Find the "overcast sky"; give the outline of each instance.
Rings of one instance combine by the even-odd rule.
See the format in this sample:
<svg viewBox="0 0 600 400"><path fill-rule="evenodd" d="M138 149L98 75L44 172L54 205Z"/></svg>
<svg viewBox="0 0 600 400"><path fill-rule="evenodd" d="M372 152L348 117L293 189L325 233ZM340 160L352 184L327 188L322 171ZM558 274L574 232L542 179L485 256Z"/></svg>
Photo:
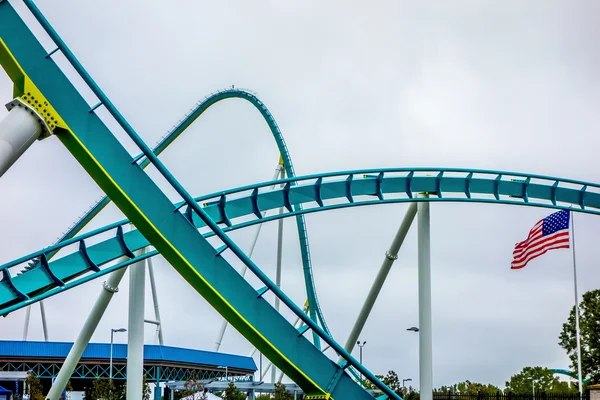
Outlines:
<svg viewBox="0 0 600 400"><path fill-rule="evenodd" d="M38 0L40 7L80 60L143 138L152 145L200 99L213 91L233 85L254 90L274 114L285 137L298 174L361 168L427 166L481 168L528 172L598 182L600 63L597 40L600 3L593 1L433 1L426 4L404 1L355 2L306 0L302 2L258 1L110 1ZM545 209L475 204L433 204L432 211L434 386L468 380L501 385L524 366L569 367L569 360L558 344L558 335L574 301L570 251L553 251L519 271L509 270L514 243L523 240L534 223L552 211ZM52 243L102 192L54 137L35 144L0 181L0 262L6 262ZM307 216L316 283L323 311L335 338L343 344L407 206L396 205L344 210ZM270 179L278 159L277 149L260 114L243 100L232 100L216 105L200 119L161 158L193 195ZM404 330L418 324L416 226L412 228L363 333L365 365L378 375L392 369L418 385L418 336ZM221 318L163 259L155 261L165 340L170 345L212 350ZM46 301L51 341L73 341L101 288L98 280ZM579 284L581 292L598 288L598 218L576 215ZM283 288L301 305L304 299L300 256L294 222L286 220ZM108 342L111 328L127 326L127 278L92 339ZM276 223L264 227L254 258L266 273L275 276ZM1 339L22 339L24 309L0 320ZM228 329L222 351L247 354L252 346L234 331ZM43 339L38 305L34 306L30 340ZM97 227L123 217L113 206L89 226ZM6 103L11 99L11 82L0 73L0 93ZM252 229L232 235L246 250L250 244ZM20 1L10 0L28 21L32 20ZM153 327L146 327L146 343L156 343ZM151 301L147 302L146 315L153 318ZM119 137L125 136L107 119ZM49 39L39 36L51 51ZM123 333L115 341L125 342Z"/></svg>

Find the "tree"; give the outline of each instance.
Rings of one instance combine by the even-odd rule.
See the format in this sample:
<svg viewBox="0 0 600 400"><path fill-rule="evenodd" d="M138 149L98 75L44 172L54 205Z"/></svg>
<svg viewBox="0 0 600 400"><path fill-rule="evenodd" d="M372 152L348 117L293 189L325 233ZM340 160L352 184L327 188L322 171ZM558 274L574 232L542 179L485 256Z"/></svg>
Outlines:
<svg viewBox="0 0 600 400"><path fill-rule="evenodd" d="M367 390L376 390L377 388L373 383L366 379L363 379L363 387ZM376 378L380 380L381 382L384 378L384 376L383 375L376 375ZM358 380L357 381L358 383Z"/></svg>
<svg viewBox="0 0 600 400"><path fill-rule="evenodd" d="M580 328L582 376L588 379L588 383L600 383L600 289L592 291L586 292L580 304ZM575 307L572 307L570 314L567 321L562 327L562 331L559 337L559 345L565 349L572 363L571 367L574 371L577 370L577 351L576 340Z"/></svg>
<svg viewBox="0 0 600 400"><path fill-rule="evenodd" d="M144 375L143 378L142 396L142 400L150 400L151 390L148 383L147 384L146 375ZM125 384L120 387L121 388L116 388L114 389L117 394L116 400L117 399L121 400L126 398L127 389L126 384Z"/></svg>
<svg viewBox="0 0 600 400"><path fill-rule="evenodd" d="M438 389L435 389L434 392L448 394L446 393L461 394L480 394L478 393L494 395L501 391L499 388L493 385L489 384L485 384L473 382L468 380L449 386L443 386Z"/></svg>
<svg viewBox="0 0 600 400"><path fill-rule="evenodd" d="M28 387L30 398L32 400L44 400L45 398L43 391L43 387L38 377L32 374L30 374L25 381L27 387Z"/></svg>
<svg viewBox="0 0 600 400"><path fill-rule="evenodd" d="M271 400L271 396L268 394L262 394L260 395L255 397L255 400Z"/></svg>
<svg viewBox="0 0 600 400"><path fill-rule="evenodd" d="M276 382L274 386L274 392L273 399L276 400L292 400L293 396L288 392L285 386L285 385L280 382Z"/></svg>
<svg viewBox="0 0 600 400"><path fill-rule="evenodd" d="M391 369L385 376L381 375L376 375L376 378L381 381L393 391L397 394L403 397L407 394L413 391L412 387L407 388L403 388L399 378L396 372ZM366 379L363 379L363 387L367 390L379 390L373 383Z"/></svg>
<svg viewBox="0 0 600 400"><path fill-rule="evenodd" d="M180 398L184 398L190 396L195 400L201 400L205 399L204 387L203 387L202 383L197 374L193 374L184 384L185 390L180 392Z"/></svg>
<svg viewBox="0 0 600 400"><path fill-rule="evenodd" d="M397 394L401 395L402 391L402 386L399 378L395 371L391 370L387 372L387 374L382 380L382 382Z"/></svg>
<svg viewBox="0 0 600 400"><path fill-rule="evenodd" d="M91 399L94 400L120 400L122 395L121 390L115 386L114 381L103 378L99 378L93 382L92 386Z"/></svg>
<svg viewBox="0 0 600 400"><path fill-rule="evenodd" d="M406 400L420 400L420 394L419 392L412 389L412 387L409 387L408 392L403 398Z"/></svg>
<svg viewBox="0 0 600 400"><path fill-rule="evenodd" d="M223 394L222 398L225 400L244 400L246 399L246 395L238 390L238 389L233 382L230 382L227 387Z"/></svg>
<svg viewBox="0 0 600 400"><path fill-rule="evenodd" d="M512 376L509 382L506 382L505 393L527 394L532 393L533 387L537 393L537 391L549 393L567 393L572 392L574 388L570 386L567 382L560 381L548 368L541 367L526 367L519 373Z"/></svg>

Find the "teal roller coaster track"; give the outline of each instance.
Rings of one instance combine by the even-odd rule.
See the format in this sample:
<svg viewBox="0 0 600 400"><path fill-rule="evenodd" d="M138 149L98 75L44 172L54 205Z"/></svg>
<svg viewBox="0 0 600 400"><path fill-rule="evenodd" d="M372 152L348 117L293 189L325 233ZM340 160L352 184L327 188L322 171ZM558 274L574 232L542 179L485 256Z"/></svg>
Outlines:
<svg viewBox="0 0 600 400"><path fill-rule="evenodd" d="M0 266L0 315L7 314L160 253L218 312L312 398L373 399L346 370L354 370L375 384L387 397L400 398L332 338L320 308L313 278L304 214L353 207L408 202L473 202L555 208L593 214L600 214L600 186L593 183L513 172L442 168L407 168L343 171L297 177L279 126L265 105L250 91L232 89L220 91L205 98L151 150L92 79L32 1L24 2L57 46L50 52L45 50L8 1L0 1L0 61L15 84L15 98L47 104L53 132L107 195L97 203L55 244ZM256 107L268 124L280 152L287 178L250 185L194 198L179 183L157 157L210 106L228 98L243 98ZM295 304L227 235L229 231L293 216L298 228L309 314ZM97 104L88 104L51 58L56 51L61 51L99 99ZM140 155L132 158L96 114L98 107L105 107L140 149ZM128 218L84 234L78 234L111 200ZM151 163L184 201L174 205L143 169ZM270 291L305 324L297 329L262 297ZM223 256L226 252L243 263L262 283L263 287L253 288ZM342 359L335 363L321 351L321 342L326 342ZM79 249L59 258L52 258L62 249L75 245ZM137 228L125 233L123 226L130 223ZM18 275L10 272L15 268L23 268ZM283 208L283 213L263 214ZM312 331L312 342L304 336Z"/></svg>

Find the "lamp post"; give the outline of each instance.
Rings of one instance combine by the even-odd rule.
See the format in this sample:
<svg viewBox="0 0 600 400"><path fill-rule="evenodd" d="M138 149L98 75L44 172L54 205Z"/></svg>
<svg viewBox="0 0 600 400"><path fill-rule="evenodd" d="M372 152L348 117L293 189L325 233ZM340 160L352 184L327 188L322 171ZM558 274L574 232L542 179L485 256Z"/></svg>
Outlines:
<svg viewBox="0 0 600 400"><path fill-rule="evenodd" d="M408 331L419 332L419 328L413 326L413 327L406 329Z"/></svg>
<svg viewBox="0 0 600 400"><path fill-rule="evenodd" d="M360 358L360 363L362 366L362 361L363 347L365 346L366 342L367 341L363 341L361 345L361 341L357 341L357 345L359 346L360 355L359 360ZM360 377L360 382L361 388L363 385L363 377L361 372Z"/></svg>
<svg viewBox="0 0 600 400"><path fill-rule="evenodd" d="M114 333L117 332L124 332L128 331L124 328L119 328L121 329L111 329L111 337L110 352L109 371L109 380L112 381L112 367L113 361L112 363L113 357L113 349Z"/></svg>
<svg viewBox="0 0 600 400"><path fill-rule="evenodd" d="M532 399L535 400L535 388L534 383L539 381L535 379L532 379Z"/></svg>
<svg viewBox="0 0 600 400"><path fill-rule="evenodd" d="M406 397L405 381L406 382L412 381L412 379L411 378L407 378L402 380L402 397Z"/></svg>
<svg viewBox="0 0 600 400"><path fill-rule="evenodd" d="M225 369L225 378L227 382L228 380L228 366L218 366L217 368L221 369Z"/></svg>

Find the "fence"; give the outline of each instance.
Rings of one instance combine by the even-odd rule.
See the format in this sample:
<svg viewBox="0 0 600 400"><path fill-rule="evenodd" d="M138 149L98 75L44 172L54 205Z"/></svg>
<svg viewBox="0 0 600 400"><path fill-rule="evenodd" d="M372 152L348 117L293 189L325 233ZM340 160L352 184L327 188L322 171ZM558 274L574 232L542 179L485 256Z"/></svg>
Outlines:
<svg viewBox="0 0 600 400"><path fill-rule="evenodd" d="M527 394L519 394L496 392L498 393L482 393L462 394L434 392L433 397L434 400L590 400L589 390L587 391L580 397L580 393L551 393L539 392Z"/></svg>

